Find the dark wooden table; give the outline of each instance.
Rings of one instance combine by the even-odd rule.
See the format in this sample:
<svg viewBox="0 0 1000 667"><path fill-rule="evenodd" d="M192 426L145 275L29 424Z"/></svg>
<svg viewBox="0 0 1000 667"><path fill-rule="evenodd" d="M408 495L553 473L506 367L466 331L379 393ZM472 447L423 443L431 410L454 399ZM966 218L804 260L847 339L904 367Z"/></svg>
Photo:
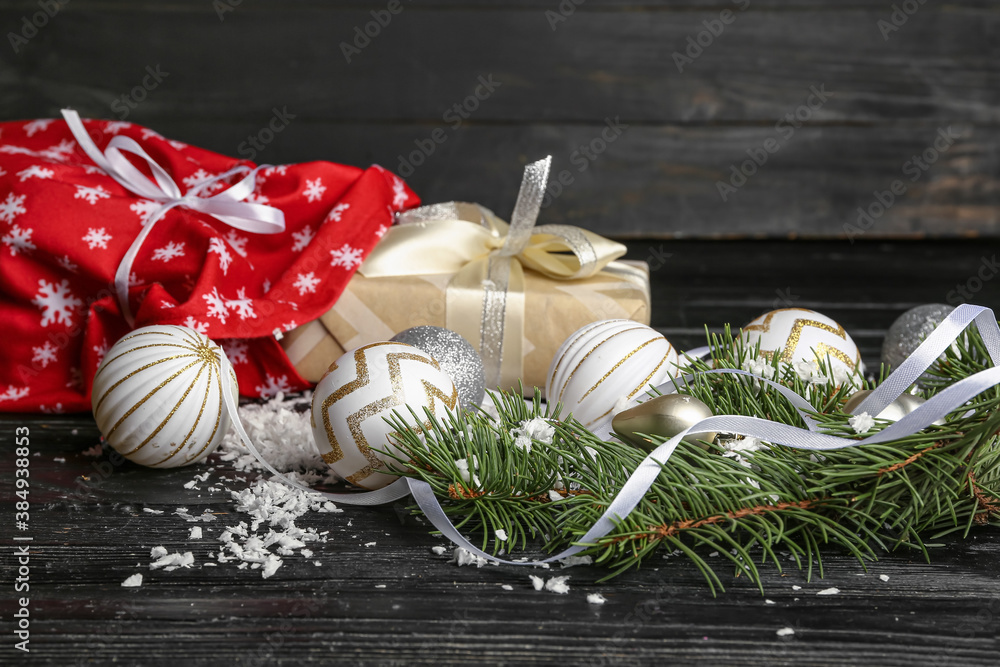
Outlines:
<svg viewBox="0 0 1000 667"><path fill-rule="evenodd" d="M310 662L385 665L422 664L651 664L655 662L752 665L913 664L996 665L1000 600L1000 531L982 527L967 539L931 549L931 563L911 552L887 554L865 568L846 553L827 553L823 578L810 581L799 570L764 567L764 596L740 577L724 577L727 591L713 598L694 567L679 559L654 559L649 566L600 584L601 570L584 565L556 573L506 567L457 567L430 549L446 543L396 505L303 516L297 524L329 531L328 542L313 545L313 558L290 557L269 580L252 570L202 566L217 548L219 527L242 520L229 499L183 486L206 468L157 471L84 454L100 437L89 416L7 415L0 416L0 493L5 511L2 554L3 620L0 664L130 664L297 665ZM903 243L672 242L631 244L630 256L653 261L654 323L682 348L701 343L701 325L741 324L763 311L790 303L823 311L841 322L856 337L869 364L877 361L881 335L900 311L923 302L947 302L955 284L966 284L996 247L977 242ZM13 433L21 426L30 428L30 524L25 532L15 528ZM169 551L193 551L195 567L168 572L148 570L150 548L161 544ZM11 617L17 597L30 597L30 654L16 651ZM188 541L189 523L172 513L178 507L218 513L221 521L204 524L205 540ZM533 589L527 575L569 574L571 590L566 596ZM985 281L973 302L1000 306L1000 280ZM20 547L28 545L28 592L15 592ZM120 583L138 571L145 575L141 588L123 588ZM597 591L608 599L604 605L587 604L586 595ZM218 464L211 477L234 473ZM841 592L822 596L817 592L833 587Z"/></svg>

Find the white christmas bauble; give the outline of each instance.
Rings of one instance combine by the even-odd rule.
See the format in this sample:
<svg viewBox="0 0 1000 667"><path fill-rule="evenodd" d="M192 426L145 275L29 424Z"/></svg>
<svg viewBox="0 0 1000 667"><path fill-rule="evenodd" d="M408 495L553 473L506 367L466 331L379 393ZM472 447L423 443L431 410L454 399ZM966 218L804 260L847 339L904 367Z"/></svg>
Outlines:
<svg viewBox="0 0 1000 667"><path fill-rule="evenodd" d="M397 462L381 453L398 451L389 437L395 430L383 418L391 415L395 409L410 427L419 424L408 408L412 408L421 421L425 420L425 406L439 419L458 407L458 392L454 383L433 358L416 347L401 343L379 341L346 353L334 362L315 388L312 404L312 428L319 453L339 476L354 484L370 489L380 488L395 480L395 476L386 473L387 468Z"/></svg>
<svg viewBox="0 0 1000 667"><path fill-rule="evenodd" d="M748 349L753 348L759 340L761 354L769 358L775 353L780 354L781 361L793 364L802 361L824 361L828 356L834 368L851 374L864 372L858 347L842 326L832 319L818 312L801 308L786 308L772 311L762 315L743 327L740 337Z"/></svg>
<svg viewBox="0 0 1000 667"><path fill-rule="evenodd" d="M195 330L183 326L161 325L137 329L116 342L105 355L95 375L92 390L92 408L97 425L110 445L123 456L140 465L162 468L178 467L202 461L217 448L230 426L230 417L223 400L221 382L231 382L233 397L239 396L235 372L221 347Z"/></svg>
<svg viewBox="0 0 1000 667"><path fill-rule="evenodd" d="M597 322L583 327L571 335L558 350L549 368L546 386L546 398L551 403L561 402L565 413L572 413L575 418L590 429L604 418L610 416L615 407L634 398L651 385L658 385L677 374L678 353L666 338L652 328L631 320L617 319Z"/></svg>

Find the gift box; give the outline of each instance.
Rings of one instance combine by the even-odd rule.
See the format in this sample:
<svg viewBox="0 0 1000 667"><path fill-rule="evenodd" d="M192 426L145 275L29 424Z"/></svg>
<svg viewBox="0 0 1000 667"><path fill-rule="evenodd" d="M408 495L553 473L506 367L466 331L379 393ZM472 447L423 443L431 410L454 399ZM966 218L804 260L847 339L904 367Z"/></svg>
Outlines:
<svg viewBox="0 0 1000 667"><path fill-rule="evenodd" d="M523 205L524 185L510 225L482 206L454 202L423 207L399 214L399 225L390 230L348 284L335 306L318 318L286 334L280 342L301 376L316 382L334 360L349 349L387 339L412 326L429 325L446 327L462 334L484 357L487 387L516 388L521 379L526 394L545 386L546 374L555 352L571 333L590 322L625 317L648 325L650 316L649 272L645 262L618 260L626 247L579 228L561 225L533 226L538 205ZM526 177L526 184L538 191L537 183Z"/></svg>
<svg viewBox="0 0 1000 667"><path fill-rule="evenodd" d="M325 162L275 166L260 166L168 139L145 127L120 121L83 120L68 110L63 118L0 123L0 320L4 321L5 343L0 349L0 411L89 411L91 379L109 346L134 328L155 324L177 324L194 328L222 344L237 373L241 394L258 397L307 388L274 336L320 316L332 306L352 275L394 219L394 213L420 203L401 179L379 167L365 169Z"/></svg>

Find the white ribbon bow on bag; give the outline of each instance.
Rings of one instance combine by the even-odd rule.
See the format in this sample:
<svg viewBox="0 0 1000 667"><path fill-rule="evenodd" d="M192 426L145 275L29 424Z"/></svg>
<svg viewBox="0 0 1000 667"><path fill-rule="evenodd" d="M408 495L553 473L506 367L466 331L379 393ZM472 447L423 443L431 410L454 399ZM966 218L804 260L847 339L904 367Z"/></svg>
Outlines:
<svg viewBox="0 0 1000 667"><path fill-rule="evenodd" d="M122 313L131 327L135 324L128 300L129 278L134 260L143 242L154 226L170 208L179 206L204 213L234 228L253 233L266 234L281 233L285 228L284 212L274 207L245 201L254 191L257 172L270 165L261 165L253 169L243 164L200 183L185 194L166 171L148 155L138 143L129 137L115 136L102 153L90 137L77 112L71 109L63 109L62 114L79 145L95 164L126 189L139 196L163 204L149 216L118 266L114 282ZM223 191L213 196L202 196L207 188L232 176L246 173L245 178ZM123 153L130 153L145 161L153 175L153 181L130 162Z"/></svg>

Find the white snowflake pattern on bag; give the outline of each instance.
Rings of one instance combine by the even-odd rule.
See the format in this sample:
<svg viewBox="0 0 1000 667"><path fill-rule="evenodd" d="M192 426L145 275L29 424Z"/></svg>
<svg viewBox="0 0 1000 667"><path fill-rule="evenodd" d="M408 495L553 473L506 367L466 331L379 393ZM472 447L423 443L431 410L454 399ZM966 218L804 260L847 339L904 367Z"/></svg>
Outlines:
<svg viewBox="0 0 1000 667"><path fill-rule="evenodd" d="M233 365L243 364L248 363L248 345L246 341L241 339L224 339L221 343L226 356Z"/></svg>
<svg viewBox="0 0 1000 667"><path fill-rule="evenodd" d="M398 209L401 209L406 203L408 199L408 196L406 192L404 182L397 176L393 175L393 206Z"/></svg>
<svg viewBox="0 0 1000 667"><path fill-rule="evenodd" d="M76 192L73 197L76 199L83 199L92 205L96 205L97 201L101 199L106 199L110 197L110 193L101 186L91 187L76 185Z"/></svg>
<svg viewBox="0 0 1000 667"><path fill-rule="evenodd" d="M28 138L33 137L36 133L45 131L53 121L53 119L36 119L24 125L25 133Z"/></svg>
<svg viewBox="0 0 1000 667"><path fill-rule="evenodd" d="M237 314L241 320L251 319L255 319L257 316L253 308L253 304L252 299L246 297L245 292L245 288L239 288L237 291L237 298L233 299L226 299L227 306L235 309Z"/></svg>
<svg viewBox="0 0 1000 667"><path fill-rule="evenodd" d="M0 203L0 221L12 223L16 216L27 212L23 205L25 200L26 195L16 195L9 193L5 201Z"/></svg>
<svg viewBox="0 0 1000 667"><path fill-rule="evenodd" d="M130 204L129 209L138 215L143 226L147 225L152 215L162 207L160 203L152 200L140 199Z"/></svg>
<svg viewBox="0 0 1000 667"><path fill-rule="evenodd" d="M315 233L310 226L306 226L301 231L292 233L292 237L296 240L291 249L296 252L300 252L306 248L315 236Z"/></svg>
<svg viewBox="0 0 1000 667"><path fill-rule="evenodd" d="M105 228L89 228L87 234L81 238L82 240L87 243L89 249L93 250L96 248L107 249L107 242L112 240L112 236L106 232Z"/></svg>
<svg viewBox="0 0 1000 667"><path fill-rule="evenodd" d="M287 376L283 375L279 377L275 377L268 373L265 376L265 384L256 386L254 390L263 398L271 398L279 393L288 393L292 390L288 383Z"/></svg>
<svg viewBox="0 0 1000 667"><path fill-rule="evenodd" d="M177 243L170 241L167 245L160 248L155 249L153 253L152 259L166 262L176 258L185 256L184 249L185 244L182 242Z"/></svg>
<svg viewBox="0 0 1000 667"><path fill-rule="evenodd" d="M26 169L21 171L17 174L21 183L30 178L47 179L52 179L54 176L54 171L50 169L42 167L38 165L31 165Z"/></svg>
<svg viewBox="0 0 1000 667"><path fill-rule="evenodd" d="M212 237L210 241L208 252L218 254L220 267L223 271L225 276L232 261L232 256L227 248L227 245L223 239L218 237Z"/></svg>
<svg viewBox="0 0 1000 667"><path fill-rule="evenodd" d="M189 191L218 176L207 172L204 169L200 168L191 175L181 180ZM225 183L220 180L212 183L201 190L201 193L209 192L209 193L217 191L225 187Z"/></svg>
<svg viewBox="0 0 1000 667"><path fill-rule="evenodd" d="M235 252L245 259L247 256L246 245L248 241L247 237L238 236L234 230L230 230L226 237L226 240Z"/></svg>
<svg viewBox="0 0 1000 667"><path fill-rule="evenodd" d="M58 349L50 341L46 341L41 347L32 347L32 363L40 365L42 368L46 368L49 363L53 363L57 361L57 355Z"/></svg>
<svg viewBox="0 0 1000 667"><path fill-rule="evenodd" d="M47 327L54 323L62 323L69 327L73 326L73 317L77 310L83 306L83 301L72 294L69 288L69 281L64 278L59 284L40 279L38 292L32 302L42 310L41 326Z"/></svg>
<svg viewBox="0 0 1000 667"><path fill-rule="evenodd" d="M12 256L16 256L20 253L27 253L38 248L31 242L33 230L29 228L23 228L15 224L11 228L7 234L0 239L1 242L8 247Z"/></svg>
<svg viewBox="0 0 1000 667"><path fill-rule="evenodd" d="M346 203L338 203L329 213L325 221L341 221L343 213L350 209L350 204Z"/></svg>
<svg viewBox="0 0 1000 667"><path fill-rule="evenodd" d="M298 288L300 296L309 293L315 293L316 287L321 281L321 279L315 277L314 271L306 274L301 273L297 274L296 280L293 284L293 287Z"/></svg>
<svg viewBox="0 0 1000 667"><path fill-rule="evenodd" d="M124 121L108 121L105 126L105 131L109 134L116 134L122 130L131 127L131 123Z"/></svg>
<svg viewBox="0 0 1000 667"><path fill-rule="evenodd" d="M18 388L13 385L8 385L7 389L4 392L0 393L0 402L11 400L19 400L26 397L29 393L29 387L25 386Z"/></svg>
<svg viewBox="0 0 1000 667"><path fill-rule="evenodd" d="M57 262L61 267L67 271L72 273L76 273L79 267L70 259L68 255L64 255L63 257L57 260Z"/></svg>
<svg viewBox="0 0 1000 667"><path fill-rule="evenodd" d="M229 311L226 303L219 294L217 287L213 287L211 292L202 295L202 298L207 302L208 306L207 316L211 317L215 317L219 319L223 325L225 324L229 315Z"/></svg>
<svg viewBox="0 0 1000 667"><path fill-rule="evenodd" d="M183 325L196 331L204 335L208 335L209 325L207 322L196 321L193 316L189 315L183 323Z"/></svg>
<svg viewBox="0 0 1000 667"><path fill-rule="evenodd" d="M302 193L309 202L319 201L327 188L322 183L322 179L318 177L314 180L306 179L306 186Z"/></svg>
<svg viewBox="0 0 1000 667"><path fill-rule="evenodd" d="M351 270L362 263L362 250L359 248L354 248L345 243L340 249L330 251L331 257L331 266L342 266L347 270Z"/></svg>

